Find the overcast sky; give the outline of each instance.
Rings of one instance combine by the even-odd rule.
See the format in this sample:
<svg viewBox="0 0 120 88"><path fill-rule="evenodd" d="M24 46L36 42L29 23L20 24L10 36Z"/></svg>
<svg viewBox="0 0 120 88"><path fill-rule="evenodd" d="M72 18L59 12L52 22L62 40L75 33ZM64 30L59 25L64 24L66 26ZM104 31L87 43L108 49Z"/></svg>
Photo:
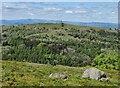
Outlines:
<svg viewBox="0 0 120 88"><path fill-rule="evenodd" d="M6 2L2 3L2 19L8 20L25 19L38 19L55 20L74 21L81 22L102 22L117 23L118 19L118 3L116 2Z"/></svg>

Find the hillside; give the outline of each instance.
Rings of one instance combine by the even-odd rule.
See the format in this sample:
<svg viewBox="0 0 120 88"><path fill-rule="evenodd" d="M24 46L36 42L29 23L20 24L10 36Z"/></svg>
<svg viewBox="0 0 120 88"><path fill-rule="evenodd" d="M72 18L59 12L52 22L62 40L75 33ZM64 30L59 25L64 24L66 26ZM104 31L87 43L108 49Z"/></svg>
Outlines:
<svg viewBox="0 0 120 88"><path fill-rule="evenodd" d="M119 44L117 30L105 29L93 27L85 26L78 26L66 24L60 24L46 23L43 23L39 24L30 24L14 26L2 26L2 36L3 42L2 40L3 48L2 46L3 52L3 60L8 60L23 61L39 63L44 64L50 64L55 65L57 64L71 66L82 66L91 65L91 63L93 63L94 58L101 54L101 53L105 53L111 51L117 53L118 51L118 46ZM108 57L108 62L106 63L109 63L109 60L113 60L112 62L118 63L115 61L119 58L109 59ZM112 66L111 68L109 65L110 69L118 68L115 66L119 64L112 64L111 62ZM107 68L108 66L103 66L101 67ZM118 57L118 54L113 54L117 56L114 57ZM94 64L94 66L98 65L99 64Z"/></svg>
<svg viewBox="0 0 120 88"><path fill-rule="evenodd" d="M111 70L101 69L107 73L107 76L111 78L111 82L103 82L90 79L84 79L81 77L83 73L84 70L90 67L72 67L59 65L55 66L42 64L30 63L26 62L8 61L3 60L2 62L0 59L0 64L2 64L2 77L0 81L2 82L2 86L9 86L7 87L16 86L48 86L113 86L118 86L118 71L116 70ZM53 79L49 78L49 76L51 73L55 73L56 72L63 73L68 75L68 79L63 81L64 80L58 79Z"/></svg>

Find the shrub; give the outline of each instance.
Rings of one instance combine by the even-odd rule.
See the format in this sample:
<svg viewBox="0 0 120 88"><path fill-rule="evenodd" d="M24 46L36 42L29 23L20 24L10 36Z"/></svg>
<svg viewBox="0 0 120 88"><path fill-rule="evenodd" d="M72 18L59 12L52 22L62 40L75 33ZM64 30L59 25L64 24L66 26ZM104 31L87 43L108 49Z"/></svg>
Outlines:
<svg viewBox="0 0 120 88"><path fill-rule="evenodd" d="M109 51L102 53L98 56L97 55L93 61L92 65L97 67L109 69L118 69L118 62L120 58L119 59L118 53L112 51Z"/></svg>

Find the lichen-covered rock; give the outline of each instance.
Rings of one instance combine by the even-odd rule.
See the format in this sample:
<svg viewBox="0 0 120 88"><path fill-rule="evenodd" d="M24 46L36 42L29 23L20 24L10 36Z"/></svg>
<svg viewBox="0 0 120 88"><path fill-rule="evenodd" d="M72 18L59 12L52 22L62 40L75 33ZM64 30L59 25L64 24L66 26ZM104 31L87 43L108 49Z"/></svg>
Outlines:
<svg viewBox="0 0 120 88"><path fill-rule="evenodd" d="M52 78L61 78L63 80L67 79L69 77L66 75L61 74L57 73L52 74L54 73L50 74L49 77Z"/></svg>
<svg viewBox="0 0 120 88"><path fill-rule="evenodd" d="M102 71L96 68L88 68L90 69L86 69L83 74L82 77L83 78L89 78L93 79L98 80L102 78L106 78L106 74Z"/></svg>

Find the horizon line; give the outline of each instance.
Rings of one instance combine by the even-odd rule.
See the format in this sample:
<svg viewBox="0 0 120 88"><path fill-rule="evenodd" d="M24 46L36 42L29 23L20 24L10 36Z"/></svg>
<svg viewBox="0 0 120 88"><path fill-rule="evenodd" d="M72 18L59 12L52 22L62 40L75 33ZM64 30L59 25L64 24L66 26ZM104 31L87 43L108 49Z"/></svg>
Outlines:
<svg viewBox="0 0 120 88"><path fill-rule="evenodd" d="M71 21L63 20L62 21L70 22L76 22L89 23L109 23L118 24L118 22L114 23L113 22L109 22L97 21ZM0 19L0 21L6 20L7 21L14 20L12 21L19 20L40 20L53 21L61 21L62 20L58 20L54 20L44 19L31 19L27 18L29 19Z"/></svg>

